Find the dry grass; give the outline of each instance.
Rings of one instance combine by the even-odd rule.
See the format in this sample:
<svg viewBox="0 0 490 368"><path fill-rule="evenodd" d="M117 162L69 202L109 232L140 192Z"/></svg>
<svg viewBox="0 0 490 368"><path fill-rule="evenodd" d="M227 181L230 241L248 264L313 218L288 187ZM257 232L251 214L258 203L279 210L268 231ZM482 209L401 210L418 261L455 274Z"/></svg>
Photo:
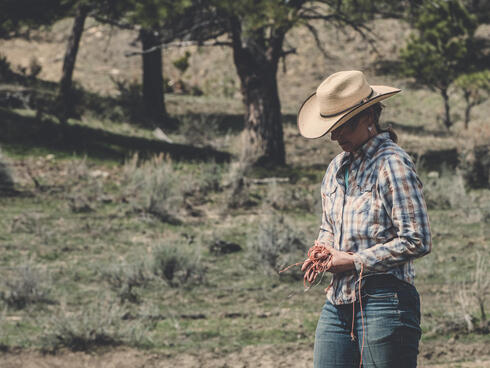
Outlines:
<svg viewBox="0 0 490 368"><path fill-rule="evenodd" d="M288 36L288 43L299 51L287 59L286 69L278 72L283 111L288 168L283 173L246 173L259 176L280 175L291 177L290 183L277 183L275 187L248 185L245 191L233 190L245 173L232 165L180 163L169 169L161 159L141 165L125 165L131 174L125 178L122 164L47 155L18 155L9 159L17 187L33 195L29 197L0 198L0 268L16 266L31 255L51 272L55 294L67 303L60 305L33 304L26 310L5 309L0 319L0 346L40 348L40 321L45 321L53 347L90 348L99 343L137 345L142 335L152 341L147 344L171 364L184 366L256 363L311 365L311 348L316 320L324 299L322 287L303 293L302 283L264 275L248 257L248 251L216 255L203 248L206 237L218 238L251 249L270 239L259 232L264 211L272 206L303 236L304 244L311 244L317 235L319 183L328 163L340 149L328 139L307 141L300 137L294 124L296 108L327 74L342 69L366 69L370 82L393 84L404 88L404 93L387 101L383 120L394 123L403 147L414 152L487 143L490 135L487 119L490 106L483 104L474 109L470 131L463 131L461 119L462 100L454 93L451 100L457 123L449 135L437 120L443 109L439 96L431 91L406 89L407 81L374 75L372 68L378 57L356 34L325 29L321 36L332 56L326 62L303 30L297 29ZM417 285L422 297L424 334L420 358L422 367L434 362L457 367L457 361L488 357L488 334L467 333L465 326L453 329L448 311L454 303L454 286L475 270L474 255L488 253L490 235L488 225L488 189L461 194L461 185L449 175L442 186L434 186L432 195L447 202L446 209L436 205L430 211L434 245L432 254L417 261ZM233 130L234 116L244 111L229 49L191 48L190 69L182 76L170 63L187 50L171 50L164 55L165 73L172 79L181 78L209 93L202 97L166 95L167 108L174 115L188 115L187 128L170 135L177 142L194 143L198 131L206 134L202 143L239 153L239 131ZM109 77L140 80L140 57L124 58L135 33L114 31L89 23L82 41L75 77L87 90L114 95L116 90ZM42 68L40 78L56 81L60 75L64 45L71 23L64 20L47 33L40 33L31 43L19 40L1 41L2 51L14 65L28 66L34 54ZM157 275L165 277L165 264L176 259L169 246L187 245L200 264L184 264L183 269L206 269L206 281L195 288L171 287L147 275L150 267L137 262L158 257ZM382 55L396 55L408 27L389 21L376 23L375 30L382 37L378 46ZM151 137L150 131L115 121L103 122L85 115L82 124L130 136ZM182 223L170 225L149 214L154 193L164 205L162 213L178 216ZM78 194L92 208L90 213L75 211L69 200ZM193 124L206 124L209 113L225 117L225 121L208 120L213 131L197 130ZM465 307L465 314L478 321L480 311L476 302ZM233 192L248 205L225 208ZM107 365L126 353L110 349ZM134 367L141 361L152 367L145 354L138 351L141 360L130 360ZM162 182L175 189L175 195L160 191ZM108 300L105 305L96 304L103 289ZM178 271L170 281L181 287ZM448 351L447 335L455 339ZM134 333L123 327L133 323ZM22 352L28 359L36 353ZM7 365L13 358L3 355ZM220 125L230 129L214 131ZM202 119L189 114L205 114Z"/></svg>

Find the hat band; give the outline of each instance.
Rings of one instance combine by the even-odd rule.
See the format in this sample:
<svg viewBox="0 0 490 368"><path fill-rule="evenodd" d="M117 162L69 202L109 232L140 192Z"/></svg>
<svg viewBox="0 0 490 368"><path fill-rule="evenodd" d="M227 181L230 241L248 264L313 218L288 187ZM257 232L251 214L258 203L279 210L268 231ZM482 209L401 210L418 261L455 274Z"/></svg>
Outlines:
<svg viewBox="0 0 490 368"><path fill-rule="evenodd" d="M371 87L371 91L370 93L366 98L362 99L359 103L348 108L342 111L332 114L324 114L320 113L320 116L323 118L328 118L333 117L346 112L360 106L368 101L371 96L373 95L374 91Z"/></svg>

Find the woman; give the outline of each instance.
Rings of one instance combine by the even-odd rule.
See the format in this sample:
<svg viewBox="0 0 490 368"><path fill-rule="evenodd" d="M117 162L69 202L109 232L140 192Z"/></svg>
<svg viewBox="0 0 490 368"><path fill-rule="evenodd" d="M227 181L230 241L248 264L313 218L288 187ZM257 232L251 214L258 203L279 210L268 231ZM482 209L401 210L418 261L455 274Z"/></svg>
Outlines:
<svg viewBox="0 0 490 368"><path fill-rule="evenodd" d="M333 74L320 84L316 92L303 103L298 116L299 131L305 138L319 138L331 132L331 139L338 142L344 152L335 157L328 167L321 188L323 211L321 228L317 241L327 248L332 255L328 271L333 273L316 331L314 353L314 367L340 367L416 367L419 340L421 335L419 295L413 285L414 275L413 259L431 252L431 239L428 216L422 193L422 186L415 172L414 165L407 153L396 144L397 138L393 130L383 131L378 122L382 107L379 101L393 96L401 90L386 86L370 86L361 71L344 71Z"/></svg>

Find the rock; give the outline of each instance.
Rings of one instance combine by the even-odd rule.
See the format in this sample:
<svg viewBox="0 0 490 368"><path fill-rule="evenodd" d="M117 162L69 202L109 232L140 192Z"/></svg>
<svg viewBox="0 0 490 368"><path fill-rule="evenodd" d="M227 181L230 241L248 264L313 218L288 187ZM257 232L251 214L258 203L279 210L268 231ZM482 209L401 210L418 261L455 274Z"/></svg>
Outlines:
<svg viewBox="0 0 490 368"><path fill-rule="evenodd" d="M429 177L427 178L434 179L438 179L439 177L439 173L436 171L430 171L427 176Z"/></svg>
<svg viewBox="0 0 490 368"><path fill-rule="evenodd" d="M241 251L242 247L239 245L235 243L229 243L222 240L218 240L213 243L209 248L210 252L214 254L227 254Z"/></svg>
<svg viewBox="0 0 490 368"><path fill-rule="evenodd" d="M173 142L160 128L156 128L153 132L154 137L162 141L169 143L173 143Z"/></svg>
<svg viewBox="0 0 490 368"><path fill-rule="evenodd" d="M98 178L101 177L105 179L106 178L109 176L109 173L101 170L99 170L98 169L91 172L90 171L90 176L94 178Z"/></svg>

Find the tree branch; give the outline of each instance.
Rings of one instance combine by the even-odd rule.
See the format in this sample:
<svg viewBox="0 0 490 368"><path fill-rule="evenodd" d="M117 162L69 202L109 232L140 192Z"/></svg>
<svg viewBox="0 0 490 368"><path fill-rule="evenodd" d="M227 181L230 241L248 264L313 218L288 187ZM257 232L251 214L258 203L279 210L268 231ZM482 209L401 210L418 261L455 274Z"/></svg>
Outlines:
<svg viewBox="0 0 490 368"><path fill-rule="evenodd" d="M163 43L147 49L142 51L125 52L124 56L129 57L137 55L141 55L153 52L159 49L166 49L174 47L185 47L197 45L198 46L228 46L228 47L232 46L232 42L209 41L210 42L202 41L181 41L177 42Z"/></svg>
<svg viewBox="0 0 490 368"><path fill-rule="evenodd" d="M291 48L293 49L283 50L282 49L281 53L280 57L284 57L290 54L296 54L296 48Z"/></svg>
<svg viewBox="0 0 490 368"><path fill-rule="evenodd" d="M338 17L337 17L339 21L344 23L346 24L356 31L362 38L368 42L368 43L372 48L378 55L380 54L377 48L375 43L375 39L368 36L370 35L367 34L374 34L372 30L367 26L363 24L358 24L352 21L347 17L340 13L339 12Z"/></svg>
<svg viewBox="0 0 490 368"><path fill-rule="evenodd" d="M324 57L324 58L329 59L333 59L332 55L330 55L324 47L319 37L318 32L316 28L310 24L306 22L304 25L310 32L314 38L316 44L318 48Z"/></svg>
<svg viewBox="0 0 490 368"><path fill-rule="evenodd" d="M101 17L96 14L91 14L90 16L98 22L104 24L108 24L119 28L129 30L133 30L137 28L133 25L135 24L120 22L116 21L110 18Z"/></svg>

